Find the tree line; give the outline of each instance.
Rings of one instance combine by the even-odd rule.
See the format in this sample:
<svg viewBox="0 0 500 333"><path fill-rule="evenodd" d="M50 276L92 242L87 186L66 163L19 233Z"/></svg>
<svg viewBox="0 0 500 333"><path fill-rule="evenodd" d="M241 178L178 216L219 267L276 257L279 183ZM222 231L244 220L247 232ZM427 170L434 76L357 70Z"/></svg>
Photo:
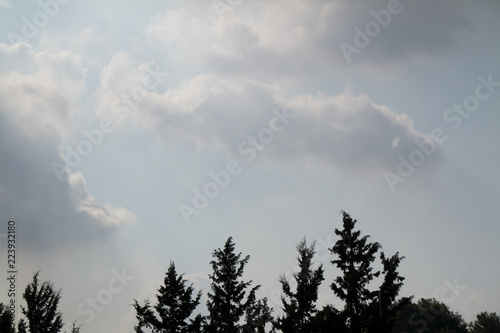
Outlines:
<svg viewBox="0 0 500 333"><path fill-rule="evenodd" d="M334 278L329 287L344 306L339 309L331 305L325 305L320 310L317 306L319 288L325 279L323 264L316 267L313 259L316 252L315 243L308 244L304 237L297 245L298 271L293 273L291 281L283 274L279 278L282 290L280 315L275 315L266 298L257 298L257 290L262 287L244 279L244 270L251 257L236 252L234 240L229 236L223 247L212 251L212 272L209 276L211 283L206 302L207 316L196 312L201 302L202 292L197 290L176 270L175 263L171 262L156 296L156 302L134 300L132 305L136 313L137 323L134 328L136 333L276 333L423 333L500 333L500 316L495 313L481 312L473 322L466 323L460 314L451 310L445 303L432 298L424 298L414 301L413 296L399 297L404 279L397 270L404 257L398 254L386 255L379 243L370 241L370 237L355 228L357 221L345 212L341 212L343 216L343 227L334 231L338 238L330 251L333 259L331 263L340 271L340 275ZM51 282L39 283L37 271L22 295L27 307L20 306L23 317L15 327L12 315L5 305L0 302L0 333L60 333L64 326L58 307L62 290L56 290ZM81 328L73 321L70 333L79 333Z"/></svg>

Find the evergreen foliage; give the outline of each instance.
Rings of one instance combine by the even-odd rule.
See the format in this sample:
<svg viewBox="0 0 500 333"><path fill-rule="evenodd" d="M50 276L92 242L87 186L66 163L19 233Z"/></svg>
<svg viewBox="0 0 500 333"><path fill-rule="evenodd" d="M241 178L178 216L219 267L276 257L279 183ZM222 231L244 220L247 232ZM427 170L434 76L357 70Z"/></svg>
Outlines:
<svg viewBox="0 0 500 333"><path fill-rule="evenodd" d="M248 263L250 257L246 256L242 259L242 253L235 254L235 244L230 236L226 242L223 249L217 249L212 254L213 259L211 262L213 272L209 277L211 281L211 292L208 293L207 307L209 312L209 316L205 328L205 332L232 333L242 332L243 326L240 322L249 311L254 308L256 301L255 293L259 289L260 285L250 288L252 281L246 282L242 280L245 265Z"/></svg>
<svg viewBox="0 0 500 333"><path fill-rule="evenodd" d="M331 262L343 273L334 279L331 288L337 297L344 302L344 307L340 312L350 333L365 333L390 332L395 322L398 311L409 302L409 298L398 300L397 297L403 284L404 277L400 276L397 270L402 259L397 253L387 258L384 252L380 252L380 260L383 267L383 272L374 269L374 263L381 246L378 242L369 242L369 236L361 236L361 232L355 229L357 221L348 214L342 210L343 220L343 230L335 229L335 234L340 237L330 251L337 258ZM375 290L369 290L369 284L382 274L383 278L381 286Z"/></svg>
<svg viewBox="0 0 500 333"><path fill-rule="evenodd" d="M342 229L334 228L338 239L330 250L333 257L331 263L340 271L340 275L334 278L330 287L336 297L343 302L341 309L329 304L317 309L319 289L324 279L323 265L315 266L314 257L316 253L315 242L308 244L304 237L296 246L298 269L290 280L284 275L279 276L282 292L282 313L275 318L267 298L257 299L256 294L261 285L252 287L252 281L243 280L243 272L251 257L235 252L235 245L232 238L228 238L223 247L213 251L211 260L212 272L208 277L211 283L206 304L207 316L193 314L201 301L202 293L195 291L182 274L177 274L175 264L171 262L156 296L155 306L147 299L142 306L136 299L133 304L138 322L134 329L138 333L152 332L158 333L396 333L500 333L500 317L494 312L481 312L474 321L467 324L459 313L451 311L445 303L432 298L421 298L415 303L412 297L399 297L405 279L398 270L403 258L398 252L391 256L387 256L379 243L370 241L370 236L361 234L356 228L357 221L343 211ZM35 272L31 283L26 286L23 295L27 307L20 306L23 317L17 324L17 333L61 333L63 326L62 314L58 310L62 290L55 290L51 281L39 283L39 272ZM0 333L16 333L14 318L6 305L0 302ZM80 327L73 321L70 333L80 333Z"/></svg>
<svg viewBox="0 0 500 333"><path fill-rule="evenodd" d="M477 315L476 319L470 326L470 333L496 333L500 332L500 316L494 312L490 313L486 312L482 312Z"/></svg>
<svg viewBox="0 0 500 333"><path fill-rule="evenodd" d="M151 329L155 333L192 333L201 332L202 317L198 314L194 319L190 319L195 309L200 304L201 291L193 298L194 289L192 285L187 286L182 274L178 276L174 263L170 261L170 265L164 279L164 285L159 287L157 297L157 305L151 306L148 299L142 307L137 300L134 300L134 307L136 311L136 317L139 323L135 328L137 333L142 333L144 327Z"/></svg>
<svg viewBox="0 0 500 333"><path fill-rule="evenodd" d="M286 333L295 333L310 332L313 328L313 318L316 313L316 302L318 298L318 290L321 283L324 279L323 275L324 271L321 264L316 270L313 270L313 259L315 252L315 242L308 247L305 238L300 241L296 248L299 254L297 259L299 264L300 271L293 274L297 291L292 291L290 283L285 276L281 276L279 280L282 286L283 293L282 300L284 314L276 320L275 327Z"/></svg>
<svg viewBox="0 0 500 333"><path fill-rule="evenodd" d="M27 324L24 319L21 319L18 325L18 329L19 333L23 333L27 332L32 333L59 333L63 327L62 315L59 311L58 308L61 297L61 290L55 291L52 282L44 282L40 285L38 278L39 272L36 272L33 276L33 281L25 289L23 296L27 304L26 308L21 306L22 313L27 319Z"/></svg>

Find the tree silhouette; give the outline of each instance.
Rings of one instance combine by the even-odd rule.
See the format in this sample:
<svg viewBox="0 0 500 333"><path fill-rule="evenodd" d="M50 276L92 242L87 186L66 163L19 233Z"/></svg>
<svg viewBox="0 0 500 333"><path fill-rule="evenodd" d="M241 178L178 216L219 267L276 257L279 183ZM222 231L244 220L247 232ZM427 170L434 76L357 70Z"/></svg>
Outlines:
<svg viewBox="0 0 500 333"><path fill-rule="evenodd" d="M193 294L194 290L192 284L186 287L186 281L183 277L183 274L177 275L174 263L170 261L170 265L164 279L164 285L158 289L157 299L157 303L153 308L147 299L145 305L141 306L136 299L134 302L134 307L136 311L136 317L139 322L135 329L138 333L143 332L142 328L146 327L157 333L190 333L201 332L202 317L198 314L194 319L190 319L195 308L199 305L201 296L201 291L193 299Z"/></svg>
<svg viewBox="0 0 500 333"><path fill-rule="evenodd" d="M387 258L384 252L380 252L380 261L383 268L382 272L374 270L373 266L377 253L381 248L381 244L369 242L369 236L361 236L361 232L354 229L357 221L348 214L342 210L343 220L343 230L335 229L335 234L341 237L330 250L337 258L331 262L342 272L341 276L336 277L331 287L337 297L344 301L344 308L339 315L344 318L348 331L354 333L383 333L390 332L394 326L399 311L410 302L411 298L397 299L404 280L397 270L403 258L397 253ZM368 288L369 284L382 275L383 281L378 289L372 290Z"/></svg>
<svg viewBox="0 0 500 333"><path fill-rule="evenodd" d="M80 333L81 325L77 325L75 320L72 324L71 331L71 333Z"/></svg>
<svg viewBox="0 0 500 333"><path fill-rule="evenodd" d="M335 234L341 237L330 250L338 258L331 262L340 269L343 275L336 277L331 287L337 297L344 301L345 305L342 313L346 320L346 324L350 332L355 333L362 333L366 330L370 304L376 296L376 292L372 292L367 288L369 283L376 277L380 275L379 271L373 272L372 264L375 259L375 255L381 247L379 243L372 243L368 242L369 236L360 237L360 231L355 231L354 228L357 221L351 218L346 212L342 211L343 217L343 230L335 229Z"/></svg>
<svg viewBox="0 0 500 333"><path fill-rule="evenodd" d="M451 333L468 333L467 326L461 315L455 312L451 311L447 305L435 299L431 298L427 299L423 298L416 303L409 303L399 312L397 322L396 322L392 332L397 333L402 332L415 333L428 332Z"/></svg>
<svg viewBox="0 0 500 333"><path fill-rule="evenodd" d="M266 333L266 323L272 323L273 320L272 313L273 310L268 306L267 301L267 297L257 301L251 306L246 310L245 317L245 323L242 328L243 333ZM271 331L274 332L274 329Z"/></svg>
<svg viewBox="0 0 500 333"><path fill-rule="evenodd" d="M209 312L208 322L205 326L205 332L235 333L243 331L243 326L239 322L248 311L252 309L256 301L255 292L261 286L252 287L247 294L247 288L250 288L252 281L246 282L241 280L245 266L249 260L249 256L241 258L242 253L234 254L235 246L230 236L226 242L224 248L215 250L212 254L213 259L211 262L213 272L209 277L211 280L211 292L208 293L207 307Z"/></svg>
<svg viewBox="0 0 500 333"><path fill-rule="evenodd" d="M486 312L482 312L477 315L476 319L470 326L470 333L496 333L500 332L500 316L494 312L490 313Z"/></svg>
<svg viewBox="0 0 500 333"><path fill-rule="evenodd" d="M18 328L18 333L25 333L29 331L31 333L56 333L60 332L63 326L62 315L58 310L58 307L61 296L61 290L55 291L52 282L43 282L40 286L38 279L39 272L36 272L33 276L33 281L25 289L23 296L27 304L27 308L21 307L22 312L26 317L28 322L27 325L23 318L19 321Z"/></svg>
<svg viewBox="0 0 500 333"><path fill-rule="evenodd" d="M341 312L331 305L325 305L322 310L318 311L314 319L315 333L333 333L331 332L340 333L347 333L348 331L345 323L345 319Z"/></svg>
<svg viewBox="0 0 500 333"><path fill-rule="evenodd" d="M379 289L378 293L374 298L370 306L369 322L368 331L372 333L380 332L381 333L391 332L396 321L398 312L405 306L411 302L411 297L406 297L399 300L397 298L403 285L404 277L400 276L397 270L401 261L405 257L400 257L398 252L388 259L383 252L381 252L380 257L383 267L382 275L384 276L384 280Z"/></svg>
<svg viewBox="0 0 500 333"><path fill-rule="evenodd" d="M299 267L300 271L293 274L296 284L296 292L292 291L290 284L284 275L279 278L284 295L282 297L283 308L284 314L276 320L275 327L281 330L285 333L293 333L310 332L313 328L313 318L316 312L316 303L318 296L318 290L321 283L324 280L323 275L324 271L321 264L316 270L312 270L313 258L315 253L315 243L313 242L309 248L305 239L304 237L296 247L299 254L298 259Z"/></svg>
<svg viewBox="0 0 500 333"><path fill-rule="evenodd" d="M0 303L0 332L4 333L15 333L15 329L14 320L12 313L11 313L9 308L2 303Z"/></svg>

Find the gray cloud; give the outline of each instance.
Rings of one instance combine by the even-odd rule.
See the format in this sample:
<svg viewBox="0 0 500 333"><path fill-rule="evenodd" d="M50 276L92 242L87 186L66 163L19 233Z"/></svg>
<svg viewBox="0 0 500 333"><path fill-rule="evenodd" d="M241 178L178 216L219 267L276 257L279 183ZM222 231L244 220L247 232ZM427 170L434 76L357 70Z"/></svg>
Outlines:
<svg viewBox="0 0 500 333"><path fill-rule="evenodd" d="M204 11L187 7L177 11L169 11L155 16L145 31L152 47L167 47L172 57L180 61L189 60L220 75L252 77L261 80L271 77L287 79L298 76L303 77L327 72L333 75L339 70L344 70L346 66L378 69L380 71L394 70L415 62L448 54L456 47L459 40L473 31L473 26L469 19L470 5L464 2L446 1L431 3L401 1L396 14L391 15L389 24L381 29L377 36L371 38L369 45L361 49L359 54L353 54L349 66L340 47L342 41L354 46L355 26L365 32L365 24L376 19L371 13L386 10L390 1L358 2L340 1L281 1L244 3L224 13L223 18L217 16L214 9L203 7Z"/></svg>
<svg viewBox="0 0 500 333"><path fill-rule="evenodd" d="M133 221L134 215L122 208L98 204L85 187L85 179L82 174L65 172L60 183L52 166L54 161L65 167L66 162L61 153L61 138L71 116L76 111L74 107L76 99L82 94L84 83L84 69L77 56L70 53L53 54L48 52L35 53L28 44L19 44L10 47L0 44L0 57L3 63L12 65L1 68L0 91L0 213L2 220L13 219L17 221L25 248L39 249L92 240L104 239L121 224ZM17 60L23 59L22 66Z"/></svg>

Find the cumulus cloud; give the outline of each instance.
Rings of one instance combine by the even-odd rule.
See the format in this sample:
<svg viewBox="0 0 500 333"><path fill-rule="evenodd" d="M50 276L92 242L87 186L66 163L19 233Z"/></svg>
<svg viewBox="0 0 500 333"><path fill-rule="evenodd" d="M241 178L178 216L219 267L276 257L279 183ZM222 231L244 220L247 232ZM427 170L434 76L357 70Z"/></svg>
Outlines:
<svg viewBox="0 0 500 333"><path fill-rule="evenodd" d="M323 161L345 169L377 173L383 170L394 169L400 155L406 156L417 147L415 142L432 140L430 136L420 133L414 128L412 120L405 114L398 114L384 105L376 105L366 94L354 95L349 89L335 96L318 93L314 95L301 95L291 100L286 107L300 115L301 122L297 121L301 134L295 145L297 154L309 155L315 159Z"/></svg>
<svg viewBox="0 0 500 333"><path fill-rule="evenodd" d="M180 82L177 87L171 87L162 92L145 92L141 100L131 100L137 106L126 108L126 102L120 102L120 97L139 85L145 74L140 72L141 65L136 66L129 55L119 55L105 68L101 77L99 113L118 122L127 119L134 126L147 130L163 138L178 140L190 140L196 143L200 149L225 149L237 155L239 144L250 136L256 136L262 128L269 127L271 119L275 116L273 109L288 110L297 117L286 131L276 134L276 140L265 150L273 152L273 158L283 158L299 160L309 159L335 167L369 173L395 169L400 154L407 155L416 148L416 141L431 140L429 136L419 133L407 115L397 113L385 106L375 104L366 94L354 95L350 88L336 95L330 95L319 92L315 94L300 94L289 98L278 85L268 85L251 80L223 79L212 73L197 76ZM128 110L126 119L119 110L119 106ZM123 73L129 73L126 78Z"/></svg>
<svg viewBox="0 0 500 333"><path fill-rule="evenodd" d="M0 118L0 214L3 220L12 219L18 221L19 231L23 236L26 246L40 249L50 246L103 239L118 226L133 221L135 216L123 208L98 204L86 189L85 180L82 174L72 174L66 170L60 182L52 166L55 161L64 167L67 163L61 153L61 139L73 115L77 111L74 106L84 90L85 78L85 69L78 56L68 52L54 54L49 52L36 52L27 44L18 44L11 46L0 44Z"/></svg>

